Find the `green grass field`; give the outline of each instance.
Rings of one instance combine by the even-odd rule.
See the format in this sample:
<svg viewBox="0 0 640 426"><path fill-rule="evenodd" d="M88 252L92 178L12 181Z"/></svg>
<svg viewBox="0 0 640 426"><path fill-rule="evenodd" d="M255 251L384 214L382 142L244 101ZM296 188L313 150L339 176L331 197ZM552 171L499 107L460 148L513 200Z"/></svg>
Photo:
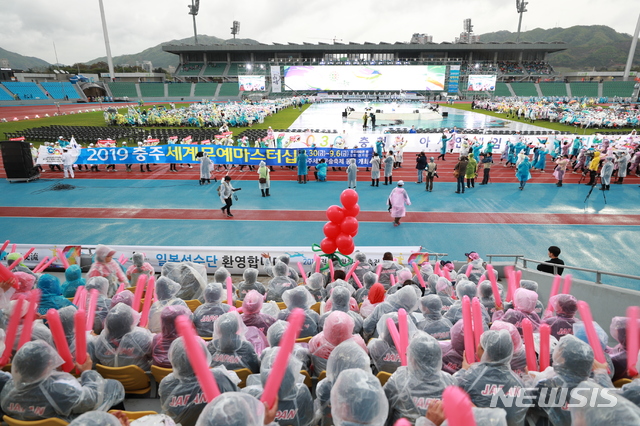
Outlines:
<svg viewBox="0 0 640 426"><path fill-rule="evenodd" d="M35 119L24 121L0 123L0 129L3 139L7 139L6 133L10 133L31 128L55 125L84 126L89 126L108 127L105 123L102 111L85 113L78 113L71 115ZM266 118L263 123L256 123L250 128L257 129L266 129L270 126L275 129L281 129L288 128L300 115L304 111L311 105L309 104L304 104L301 111L293 107L282 110L275 114ZM230 129L236 136L250 127L235 127ZM41 141L27 141L35 143L33 145L40 145ZM189 105L188 104L176 104L177 108ZM120 108L119 111L126 112L126 108ZM147 106L142 109L149 109L153 106ZM162 127L144 127L148 129Z"/></svg>

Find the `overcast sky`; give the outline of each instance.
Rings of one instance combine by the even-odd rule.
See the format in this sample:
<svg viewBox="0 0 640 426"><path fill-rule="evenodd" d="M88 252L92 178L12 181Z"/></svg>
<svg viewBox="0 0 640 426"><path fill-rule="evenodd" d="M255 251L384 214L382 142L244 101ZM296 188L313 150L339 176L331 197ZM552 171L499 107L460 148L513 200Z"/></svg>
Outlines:
<svg viewBox="0 0 640 426"><path fill-rule="evenodd" d="M516 31L518 22L515 0L309 0L243 0L221 1L201 0L197 22L198 34L231 39L230 26L237 19L241 24L239 37L253 39L265 43L307 43L330 42L334 37L346 43L409 41L413 33L425 33L433 36L433 42L452 41L461 32L464 18L472 18L475 34L504 30ZM37 57L51 63L55 62L54 41L60 63L69 64L88 61L106 55L98 0L0 0L0 47L22 55ZM191 0L104 0L104 4L112 55L133 54L167 41L193 36L192 18L188 13ZM558 0L529 0L522 26L523 30L538 28L569 27L575 25L607 25L620 32L633 34L640 10L637 0L584 0L580 1Z"/></svg>

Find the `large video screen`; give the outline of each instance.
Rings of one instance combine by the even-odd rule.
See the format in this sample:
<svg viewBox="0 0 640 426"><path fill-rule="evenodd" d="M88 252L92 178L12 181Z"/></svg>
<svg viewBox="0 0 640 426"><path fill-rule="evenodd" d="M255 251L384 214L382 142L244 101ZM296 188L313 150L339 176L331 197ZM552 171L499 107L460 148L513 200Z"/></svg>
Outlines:
<svg viewBox="0 0 640 426"><path fill-rule="evenodd" d="M469 75L468 80L468 84L467 91L495 91L496 81L497 75Z"/></svg>
<svg viewBox="0 0 640 426"><path fill-rule="evenodd" d="M333 90L340 91L359 90L387 91L416 90L443 91L447 66L425 66L419 65L409 66L405 65L397 66L370 66L344 65L332 66L284 66L284 78L285 90L316 90L320 91Z"/></svg>
<svg viewBox="0 0 640 426"><path fill-rule="evenodd" d="M240 91L266 91L265 80L265 76L260 76L246 75L238 77L239 83L239 87Z"/></svg>

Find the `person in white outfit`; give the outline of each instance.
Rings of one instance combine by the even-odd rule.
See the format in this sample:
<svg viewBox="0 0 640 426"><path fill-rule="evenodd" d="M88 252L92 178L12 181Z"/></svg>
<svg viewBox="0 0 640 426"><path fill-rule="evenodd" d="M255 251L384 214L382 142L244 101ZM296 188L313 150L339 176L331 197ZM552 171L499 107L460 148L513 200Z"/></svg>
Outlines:
<svg viewBox="0 0 640 426"><path fill-rule="evenodd" d="M77 158L67 149L63 149L63 153L62 157L64 169L64 178L74 178L73 164Z"/></svg>

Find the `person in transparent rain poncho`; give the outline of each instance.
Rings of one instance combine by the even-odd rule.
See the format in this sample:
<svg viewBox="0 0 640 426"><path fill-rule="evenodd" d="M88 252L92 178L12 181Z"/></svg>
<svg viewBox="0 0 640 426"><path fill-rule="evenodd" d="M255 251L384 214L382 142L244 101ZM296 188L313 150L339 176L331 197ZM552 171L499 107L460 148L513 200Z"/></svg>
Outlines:
<svg viewBox="0 0 640 426"><path fill-rule="evenodd" d="M314 367L314 371L318 374L322 371L326 370L327 361L332 351L341 343L348 340L352 340L366 351L367 347L364 341L360 335L354 333L354 323L352 318L346 313L339 311L334 311L327 317L325 329L314 337L309 341L309 351L312 357Z"/></svg>
<svg viewBox="0 0 640 426"><path fill-rule="evenodd" d="M440 400L445 387L455 384L451 375L441 370L442 364L442 355L440 346L437 340L425 333L418 332L412 336L407 352L407 366L398 368L385 384L384 390L389 403L389 409L388 424L393 425L399 418L406 418L414 423L417 418L425 415L431 400Z"/></svg>
<svg viewBox="0 0 640 426"><path fill-rule="evenodd" d="M339 311L348 314L354 320L354 328L353 332L357 334L361 333L363 322L362 316L355 312L349 310L350 296L349 291L344 287L335 287L331 293L330 299L331 301L331 309L329 312L325 312L319 319L319 329L323 329L326 318L333 312Z"/></svg>
<svg viewBox="0 0 640 426"><path fill-rule="evenodd" d="M513 355L510 364L512 371L521 377L525 377L527 368L526 351L521 337L516 327L510 323L498 320L493 322L490 329L493 330L506 330L510 335L514 346Z"/></svg>
<svg viewBox="0 0 640 426"><path fill-rule="evenodd" d="M536 305L538 300L538 294L532 291L522 288L517 288L513 296L514 307L507 310L502 316L500 311L495 313L493 320L500 320L514 324L522 336L522 320L526 318L530 320L533 326L534 332L537 331L540 324L540 318L535 312Z"/></svg>
<svg viewBox="0 0 640 426"><path fill-rule="evenodd" d="M170 279L176 282L180 285L180 291L174 296L180 299L187 300L192 300L197 299L202 301L202 294L207 283L207 275L206 268L201 264L190 262L167 262L162 266L161 275ZM216 270L216 275L227 270L223 267Z"/></svg>
<svg viewBox="0 0 640 426"><path fill-rule="evenodd" d="M110 305L109 309L111 309L119 303L123 303L133 308L133 301L135 297L134 293L128 290L124 290L112 297L110 301Z"/></svg>
<svg viewBox="0 0 640 426"><path fill-rule="evenodd" d="M354 295L355 300L358 304L362 304L367 298L369 292L372 286L378 282L378 276L374 272L370 271L364 273L361 282L363 287L358 289Z"/></svg>
<svg viewBox="0 0 640 426"><path fill-rule="evenodd" d="M238 300L243 300L248 292L252 290L256 291L262 295L266 294L266 290L264 286L261 282L257 281L258 274L258 270L254 268L246 268L243 273L243 280L238 285Z"/></svg>
<svg viewBox="0 0 640 426"><path fill-rule="evenodd" d="M273 268L274 277L269 282L267 288L267 296L266 300L269 301L282 302L282 296L285 291L297 287L297 282L287 276L289 267L285 263L278 261Z"/></svg>
<svg viewBox="0 0 640 426"><path fill-rule="evenodd" d="M371 374L370 360L366 352L356 343L352 340L347 340L335 347L328 359L326 369L326 377L318 382L316 389L316 399L314 405L316 413L316 418L320 419L320 426L328 426L332 425L330 396L332 387L342 371L349 369L357 368Z"/></svg>
<svg viewBox="0 0 640 426"><path fill-rule="evenodd" d="M469 264L473 265L470 273L467 278L475 284L478 284L478 282L481 277L486 271L483 265L484 262L477 252L471 252L467 254L467 263L462 266L457 273L457 275L466 274L467 270Z"/></svg>
<svg viewBox="0 0 640 426"><path fill-rule="evenodd" d="M359 369L348 369L340 373L331 391L331 412L334 425L341 426L365 425L370 426L384 426L388 412L388 403L383 390L378 379L370 373Z"/></svg>
<svg viewBox="0 0 640 426"><path fill-rule="evenodd" d="M197 426L254 426L273 425L265 414L265 405L256 398L246 393L234 392L228 392L216 398L205 407L196 425Z"/></svg>
<svg viewBox="0 0 640 426"><path fill-rule="evenodd" d="M124 284L126 287L129 283L121 267L121 265L112 258L116 253L116 251L105 245L98 245L95 252L95 259L91 266L89 271L87 274L87 279L92 277L99 276L105 277L109 281L108 296L113 296L120 285Z"/></svg>
<svg viewBox="0 0 640 426"><path fill-rule="evenodd" d="M65 277L66 281L62 285L62 295L66 298L74 298L77 288L86 284L85 280L82 276L82 271L78 265L70 265L65 271Z"/></svg>
<svg viewBox="0 0 640 426"><path fill-rule="evenodd" d="M318 326L319 314L309 308L315 303L313 297L304 286L298 286L283 293L282 298L287 308L283 310L281 310L278 316L278 320L288 321L287 320L292 310L298 308L304 310L305 318L299 338L303 338L316 335L318 331Z"/></svg>
<svg viewBox="0 0 640 426"><path fill-rule="evenodd" d="M553 353L553 365L536 377L534 401L547 401L551 397L555 398L554 404L539 405L532 409L531 413L534 419L539 417L546 418L555 426L570 426L572 423L570 411L563 408L565 402L570 402L572 391L577 387L582 387L581 382L588 381L595 383L607 388L612 388L613 385L607 373L607 366L594 361L594 354L592 348L586 343L571 335L566 335L560 339ZM594 379L588 379L593 371Z"/></svg>
<svg viewBox="0 0 640 426"><path fill-rule="evenodd" d="M111 367L121 367L131 365L135 365L148 372L152 359L151 355L153 335L149 330L137 326L141 315L127 305L120 303L113 308L106 317L103 330L96 340L95 349L95 362Z"/></svg>
<svg viewBox="0 0 640 426"><path fill-rule="evenodd" d="M324 276L320 273L312 273L307 279L307 283L306 285L307 289L314 298L315 302L320 302L325 301L327 293L324 287L325 281Z"/></svg>
<svg viewBox="0 0 640 426"><path fill-rule="evenodd" d="M148 280L148 277L154 274L154 269L151 264L146 261L146 257L144 253L137 252L132 254L132 265L127 268L126 275L127 278L131 284L131 285L136 286L141 275L146 275Z"/></svg>
<svg viewBox="0 0 640 426"><path fill-rule="evenodd" d="M114 380L104 379L96 371L90 370L90 361L80 368L82 372L79 380L67 373L56 371L63 363L56 350L43 341L27 342L16 354L12 361L11 378L4 387L0 396L2 411L15 419L30 421L54 417L69 421L73 418L85 412L94 410L105 411L124 400L124 389L121 383Z"/></svg>
<svg viewBox="0 0 640 426"><path fill-rule="evenodd" d="M387 252L383 254L382 264L382 268L380 274L378 278L378 282L384 285L386 291L391 287L390 279L390 275L403 268L403 267L393 260L393 253Z"/></svg>
<svg viewBox="0 0 640 426"><path fill-rule="evenodd" d="M394 373L401 363L399 354L392 337L388 329L387 318L391 318L398 328L398 318L397 311L383 315L380 319L377 325L377 332L379 337L370 339L367 345L370 357L375 368L374 371L376 374L382 371L390 373ZM409 341L417 330L415 324L409 320L408 323Z"/></svg>
<svg viewBox="0 0 640 426"><path fill-rule="evenodd" d="M122 424L118 417L112 414L106 412L98 411L91 411L87 412L76 418L68 425L73 426L122 426Z"/></svg>
<svg viewBox="0 0 640 426"><path fill-rule="evenodd" d="M466 279L458 283L455 290L458 299L450 307L444 317L450 320L452 324L455 324L462 319L462 300L465 295L468 296L471 302L477 293L477 285ZM481 303L482 311L482 315L485 325L492 321L486 309Z"/></svg>
<svg viewBox="0 0 640 426"><path fill-rule="evenodd" d="M247 327L255 327L259 330L266 336L269 328L276 320L276 319L266 314L260 313L263 305L263 297L257 290L251 290L245 295L242 307L243 308L243 312L241 316L242 320Z"/></svg>
<svg viewBox="0 0 640 426"><path fill-rule="evenodd" d="M199 306L196 309L193 316L197 334L202 337L211 337L212 335L215 321L222 315L230 311L231 307L227 304L223 304L222 300L226 293L225 294L221 283L208 283L204 291L204 297L205 303Z"/></svg>
<svg viewBox="0 0 640 426"><path fill-rule="evenodd" d="M328 298L325 305L325 311L329 311L332 310L333 301L331 297L332 293L336 288L341 287L347 290L349 294L348 305L348 309L356 313L359 311L358 304L356 300L353 296L357 290L346 281L340 278L335 278L335 280L327 285L326 290L327 290ZM336 275L343 274L344 276L344 272L339 270L335 270Z"/></svg>
<svg viewBox="0 0 640 426"><path fill-rule="evenodd" d="M363 336L365 340L378 335L377 332L378 323L382 316L388 313L396 312L401 308L405 309L409 317L414 321L411 313L415 311L418 305L418 294L411 285L402 288L392 295L388 296L386 301L379 304L369 316L364 320L363 327Z"/></svg>
<svg viewBox="0 0 640 426"><path fill-rule="evenodd" d="M520 287L534 292L538 294L538 282L531 280L521 280ZM542 302L538 298L534 311L541 319L544 311L544 306Z"/></svg>
<svg viewBox="0 0 640 426"><path fill-rule="evenodd" d="M166 277L162 276L158 278L156 283L155 292L157 299L150 307L149 314L148 329L153 333L157 333L161 332L161 323L160 316L164 308L168 306L181 306L188 307L185 301L176 297L177 294L180 290L180 284Z"/></svg>
<svg viewBox="0 0 640 426"><path fill-rule="evenodd" d="M310 426L315 424L313 400L309 389L303 382L303 377L300 373L301 369L301 363L299 359L295 357L290 357L286 367L283 379L277 395L278 399L278 404L275 422L282 426ZM270 374L278 354L280 347L276 347L267 352L263 352L263 358L260 367L260 384L248 386L242 390L257 398L261 398L264 388L264 386Z"/></svg>
<svg viewBox="0 0 640 426"><path fill-rule="evenodd" d="M466 369L466 362L461 370L454 375L457 385L468 393L473 404L478 407L492 407L492 397L497 392L502 392L507 396L515 398L521 393L526 391L525 386L518 376L511 370L510 364L513 353L513 344L510 334L505 330L489 330L482 334L477 352L482 361L473 364ZM522 426L528 407L519 407L515 403L508 408L502 399L498 398L496 407L505 409L507 413L507 425L512 426Z"/></svg>
<svg viewBox="0 0 640 426"><path fill-rule="evenodd" d="M274 268L276 263L280 262L284 263L287 267L287 276L291 279L297 283L299 276L297 272L294 268L289 265L290 261L290 256L286 254L281 255L277 257L273 266L270 257L268 253L262 253L262 257L266 259L265 260L264 269L268 276L273 278L276 276Z"/></svg>
<svg viewBox="0 0 640 426"><path fill-rule="evenodd" d="M490 280L484 280L478 284L478 288L477 292L480 302L487 310L488 314L492 317L496 311L496 303L491 282ZM498 287L501 295L501 301L505 300L504 299L502 293L502 285L498 283Z"/></svg>
<svg viewBox="0 0 640 426"><path fill-rule="evenodd" d="M93 277L88 279L85 288L87 292L85 306L89 309L91 298L91 290L97 290L98 294L93 327L93 332L99 335L103 328L104 319L105 319L109 311L111 305L111 301L108 297L108 290L109 284L107 279L103 277Z"/></svg>
<svg viewBox="0 0 640 426"><path fill-rule="evenodd" d="M212 361L211 366L216 366L220 365L224 366L229 370L233 370L247 368L256 374L261 366L253 345L245 339L246 327L237 312L233 311L222 315L218 318L214 324L213 338L208 345L208 349L212 356Z"/></svg>
<svg viewBox="0 0 640 426"><path fill-rule="evenodd" d="M612 338L616 340L619 344L607 351L611 358L614 369L614 374L612 378L614 382L620 379L630 379L627 370L627 327L628 317L613 317L610 326L610 334Z"/></svg>
<svg viewBox="0 0 640 426"><path fill-rule="evenodd" d="M607 344L609 340L609 337L606 331L594 320L593 325L597 336L601 346L604 352L605 360L608 367L609 375L610 378L613 378L615 371L613 363L610 355L607 351L609 350ZM589 340L587 336L585 327L583 321L579 321L574 324L573 329L573 335L580 340L588 344L589 344ZM593 372L590 378L594 377Z"/></svg>
<svg viewBox="0 0 640 426"><path fill-rule="evenodd" d="M63 308L58 311L68 345L73 358L75 359L76 346L75 317L77 310L75 306L70 306ZM86 343L86 349L91 358L93 359L95 354L95 337L91 335L91 332L87 332ZM39 336L39 332L32 333L32 341L38 340ZM44 341L50 342L52 339L49 337L50 331ZM48 330L42 323L42 328L37 327L43 331Z"/></svg>
<svg viewBox="0 0 640 426"><path fill-rule="evenodd" d="M417 326L418 329L427 333L438 340L451 340L450 331L453 324L447 319L442 316L442 302L439 296L432 294L422 297L420 300L420 309L424 317L424 319L419 322Z"/></svg>
<svg viewBox="0 0 640 426"><path fill-rule="evenodd" d="M207 403L206 399L188 357L182 337L178 337L170 346L168 354L169 360L173 369L171 373L163 379L160 383L158 392L163 413L171 417L175 422L185 426L194 425ZM237 384L239 380L235 373L229 372L223 367L218 367L210 369L221 393L238 391ZM211 356L203 340L197 339L205 355L208 365L211 361Z"/></svg>
<svg viewBox="0 0 640 426"><path fill-rule="evenodd" d="M577 311L577 300L573 295L567 294L559 294L550 298L549 303L556 315L543 319L542 323L549 325L551 334L553 336L558 340L562 338L563 336L573 334L573 326L577 320L574 317Z"/></svg>
<svg viewBox="0 0 640 426"><path fill-rule="evenodd" d="M188 307L180 306L166 306L161 314L161 333L154 334L152 346L152 351L153 365L165 368L171 368L171 364L168 355L171 344L178 338L178 332L175 323L176 319L180 316L185 316L190 319L192 314Z"/></svg>
<svg viewBox="0 0 640 426"><path fill-rule="evenodd" d="M472 411L476 426L508 426L506 418L507 413L504 409L498 408L483 408L473 407ZM425 417L421 417L416 421L415 426L436 426L436 424ZM448 426L449 422L445 421L439 424L438 426ZM441 403L439 408L443 416L444 414Z"/></svg>
<svg viewBox="0 0 640 426"><path fill-rule="evenodd" d="M450 329L451 341L442 341L443 365L443 370L451 374L453 374L462 368L464 347L464 326L463 321L459 321ZM487 324L484 324L484 331L488 330Z"/></svg>
<svg viewBox="0 0 640 426"><path fill-rule="evenodd" d="M374 272L374 267L368 262L366 254L360 251L356 251L353 256L355 261L359 261L358 265L352 274L355 274L362 284L364 285L364 275L369 272ZM356 283L354 278L350 277L349 284L355 287ZM361 300L358 301L360 304Z"/></svg>
<svg viewBox="0 0 640 426"><path fill-rule="evenodd" d="M589 404L580 403L577 399L572 400L573 404L569 406L572 426L590 426L613 425L636 425L640 424L640 408L632 402L622 397L615 394L615 392L609 389L605 389L595 383L586 381L577 385L581 389L582 401L587 397L591 399Z"/></svg>
<svg viewBox="0 0 640 426"><path fill-rule="evenodd" d="M262 351L261 358L262 360L270 351L279 346L280 341L289 324L288 322L278 320L269 328L266 336L269 346ZM311 356L308 349L308 344L304 343L295 343L294 346L292 355L299 359L302 364L302 369L309 372L311 368Z"/></svg>
<svg viewBox="0 0 640 426"><path fill-rule="evenodd" d="M443 277L439 277L435 274L430 276L429 281L431 281L431 277L436 277L436 282L435 286L436 290L436 293L441 299L443 307L442 310L444 316L451 308L455 302L452 296L454 293L454 289L450 281Z"/></svg>

